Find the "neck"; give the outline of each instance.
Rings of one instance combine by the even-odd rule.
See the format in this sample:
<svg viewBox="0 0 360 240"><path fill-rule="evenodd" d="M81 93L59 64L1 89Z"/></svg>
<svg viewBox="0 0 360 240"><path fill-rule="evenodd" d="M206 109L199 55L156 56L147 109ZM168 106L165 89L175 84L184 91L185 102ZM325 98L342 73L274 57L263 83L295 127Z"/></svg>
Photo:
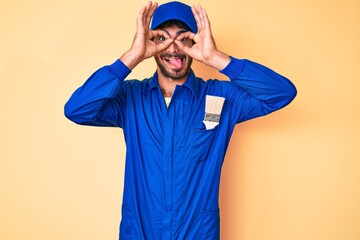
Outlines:
<svg viewBox="0 0 360 240"><path fill-rule="evenodd" d="M177 79L175 80L171 78L167 77L164 76L161 72L162 71L158 71L158 81L159 85L164 97L171 97L175 89L176 85L182 85L186 82L188 75L181 79Z"/></svg>

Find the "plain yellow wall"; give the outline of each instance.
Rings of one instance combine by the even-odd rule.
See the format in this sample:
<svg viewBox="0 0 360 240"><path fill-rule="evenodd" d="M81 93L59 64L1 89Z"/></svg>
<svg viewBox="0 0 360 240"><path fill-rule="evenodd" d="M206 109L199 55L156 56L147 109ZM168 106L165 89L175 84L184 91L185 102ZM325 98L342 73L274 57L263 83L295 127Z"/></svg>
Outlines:
<svg viewBox="0 0 360 240"><path fill-rule="evenodd" d="M360 98L358 93L360 86L360 2L356 0L318 1L255 0L251 1L219 0L185 1L190 4L201 3L208 11L217 45L222 50L236 57L250 59L264 64L290 78L298 88L298 95L294 102L286 108L271 115L244 123L236 127L223 168L220 199L221 209L221 236L227 240L360 240ZM139 10L147 2L127 0L87 0L39 1L2 0L0 6L0 240L30 239L35 240L117 240L120 211L125 147L121 129L81 127L69 122L63 115L63 106L70 95L96 69L112 62L129 48L135 31L135 20ZM135 69L130 77L139 78L147 77L154 72L154 60L147 60ZM194 70L202 77L223 77L218 72L195 63Z"/></svg>

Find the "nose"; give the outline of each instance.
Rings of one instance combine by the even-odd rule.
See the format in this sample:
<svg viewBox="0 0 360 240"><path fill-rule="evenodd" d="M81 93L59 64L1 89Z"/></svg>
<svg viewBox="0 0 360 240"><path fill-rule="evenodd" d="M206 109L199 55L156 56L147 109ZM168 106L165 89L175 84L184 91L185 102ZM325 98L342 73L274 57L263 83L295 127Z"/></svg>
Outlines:
<svg viewBox="0 0 360 240"><path fill-rule="evenodd" d="M178 45L174 42L172 42L167 49L167 52L174 53L179 51L179 49Z"/></svg>

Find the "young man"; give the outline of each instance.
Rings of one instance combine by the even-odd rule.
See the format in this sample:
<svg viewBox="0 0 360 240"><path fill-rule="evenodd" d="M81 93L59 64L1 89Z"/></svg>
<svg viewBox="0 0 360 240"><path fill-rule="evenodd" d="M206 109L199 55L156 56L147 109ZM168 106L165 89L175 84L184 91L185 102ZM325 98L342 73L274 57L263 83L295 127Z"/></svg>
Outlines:
<svg viewBox="0 0 360 240"><path fill-rule="evenodd" d="M141 11L137 19L137 32L131 48L112 64L99 69L87 80L85 84L75 91L65 106L65 115L71 120L79 124L95 126L113 126L122 128L127 146L125 176L120 233L121 240L134 239L219 239L219 210L218 201L220 174L223 161L235 124L268 114L289 104L296 95L296 89L289 80L266 67L248 60L242 60L231 57L216 48L206 12L201 6L193 7L177 2L170 2L159 6L150 2ZM219 70L232 81L209 80L205 81L196 77L191 69L191 64L193 59ZM124 81L132 69L145 59L155 57L157 69L154 75L148 79Z"/></svg>

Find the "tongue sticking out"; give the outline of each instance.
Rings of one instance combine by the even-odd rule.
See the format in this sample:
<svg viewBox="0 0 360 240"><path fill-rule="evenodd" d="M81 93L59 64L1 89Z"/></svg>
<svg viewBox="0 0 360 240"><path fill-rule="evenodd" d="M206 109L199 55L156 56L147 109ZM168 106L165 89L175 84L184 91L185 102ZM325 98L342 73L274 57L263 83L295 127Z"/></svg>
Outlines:
<svg viewBox="0 0 360 240"><path fill-rule="evenodd" d="M182 66L182 60L179 58L170 58L169 61L169 63L175 67L176 68L181 68Z"/></svg>

